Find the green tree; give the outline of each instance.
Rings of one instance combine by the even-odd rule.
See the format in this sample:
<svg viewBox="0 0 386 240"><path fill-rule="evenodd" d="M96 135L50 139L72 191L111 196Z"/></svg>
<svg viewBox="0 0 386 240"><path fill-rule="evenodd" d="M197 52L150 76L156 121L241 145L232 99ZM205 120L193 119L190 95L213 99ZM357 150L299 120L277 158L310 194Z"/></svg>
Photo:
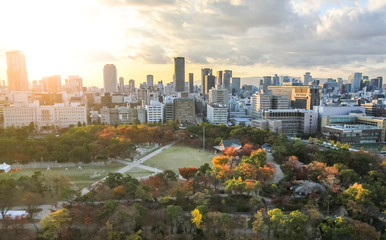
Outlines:
<svg viewBox="0 0 386 240"><path fill-rule="evenodd" d="M63 237L64 233L70 229L72 220L68 210L66 208L62 208L62 209L52 213L41 220L40 224L42 228L43 232L41 237L43 237L47 239L63 239Z"/></svg>
<svg viewBox="0 0 386 240"><path fill-rule="evenodd" d="M0 182L0 209L3 220L8 210L9 210L13 207L15 203L17 190L16 187L16 181L13 179L10 178L6 179L1 179Z"/></svg>
<svg viewBox="0 0 386 240"><path fill-rule="evenodd" d="M182 208L180 206L172 205L168 205L166 209L166 212L167 218L170 224L171 229L170 231L171 233L175 232L173 230L175 227L176 229L182 225L184 213Z"/></svg>

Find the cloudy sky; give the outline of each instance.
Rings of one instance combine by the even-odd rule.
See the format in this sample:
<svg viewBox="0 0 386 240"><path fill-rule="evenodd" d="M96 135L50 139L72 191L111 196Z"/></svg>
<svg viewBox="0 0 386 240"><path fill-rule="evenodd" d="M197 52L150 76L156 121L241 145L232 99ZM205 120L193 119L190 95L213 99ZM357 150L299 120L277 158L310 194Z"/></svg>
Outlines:
<svg viewBox="0 0 386 240"><path fill-rule="evenodd" d="M5 50L22 50L26 55L29 80L38 80L47 75L60 74L63 80L67 75L76 74L82 76L86 85L102 86L103 82L102 69L104 64L112 63L117 66L119 76L123 76L125 80L134 79L138 82L144 81L147 74L153 74L156 80L171 81L173 73L173 57L182 56L186 58L186 74L193 71L196 80L200 78L200 67L212 67L214 71L226 69L232 69L234 76L247 77L278 74L283 75L300 76L309 70L313 77L341 77L346 80L350 72L359 71L371 77L380 75L386 77L386 0L208 0L68 0L64 1L48 0L2 0L0 4L0 79L6 79Z"/></svg>

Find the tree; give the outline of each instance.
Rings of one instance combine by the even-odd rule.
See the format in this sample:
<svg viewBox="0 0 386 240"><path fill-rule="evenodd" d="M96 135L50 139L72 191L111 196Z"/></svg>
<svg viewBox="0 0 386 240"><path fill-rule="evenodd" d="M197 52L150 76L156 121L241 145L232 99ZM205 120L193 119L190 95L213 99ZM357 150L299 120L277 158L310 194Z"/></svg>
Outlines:
<svg viewBox="0 0 386 240"><path fill-rule="evenodd" d="M229 158L225 156L217 156L213 158L212 162L214 166L221 166L227 164L229 162Z"/></svg>
<svg viewBox="0 0 386 240"><path fill-rule="evenodd" d="M70 229L71 225L72 219L70 216L69 212L66 208L62 208L62 209L52 213L41 220L40 224L43 230L42 234L44 238L53 239L64 239L64 236L66 232Z"/></svg>
<svg viewBox="0 0 386 240"><path fill-rule="evenodd" d="M0 209L2 217L4 218L8 210L12 208L13 207L15 203L16 191L16 183L14 179L8 178L10 179L1 179L0 182Z"/></svg>
<svg viewBox="0 0 386 240"><path fill-rule="evenodd" d="M258 235L260 233L266 229L267 229L268 226L265 223L263 218L262 213L261 211L257 211L257 212L254 216L255 220L252 223L252 229L254 233Z"/></svg>
<svg viewBox="0 0 386 240"><path fill-rule="evenodd" d="M25 206L26 206L26 210L29 214L30 219L33 219L33 214L37 212L38 210L39 204L40 206L43 202L43 199L41 195L37 193L31 192L25 192L22 198L22 201Z"/></svg>
<svg viewBox="0 0 386 240"><path fill-rule="evenodd" d="M284 219L283 213L281 209L276 208L269 211L268 210L268 214L270 217L270 223L269 230L270 230L273 229L274 233L275 236L277 237L278 230L281 224ZM268 232L268 239L269 237L269 231Z"/></svg>
<svg viewBox="0 0 386 240"><path fill-rule="evenodd" d="M343 217L338 217L334 220L333 218L329 217L327 217L327 222L323 223L320 225L322 232L323 239L339 240L342 239L351 239L351 234L353 230L352 226L349 225L347 219L341 218Z"/></svg>
<svg viewBox="0 0 386 240"><path fill-rule="evenodd" d="M183 168L180 168L178 169L180 174L183 178L188 179L194 177L198 170L197 168L193 167L187 167Z"/></svg>
<svg viewBox="0 0 386 240"><path fill-rule="evenodd" d="M191 221L195 224L197 229L199 229L202 222L203 222L202 219L202 215L198 209L194 209L191 213L192 217Z"/></svg>
<svg viewBox="0 0 386 240"><path fill-rule="evenodd" d="M353 212L353 213L357 213L360 212L362 207L368 199L372 192L362 186L362 184L355 183L342 193L342 201L346 204L347 208Z"/></svg>
<svg viewBox="0 0 386 240"><path fill-rule="evenodd" d="M238 167L240 170L245 179L253 179L253 180L257 179L258 169L257 167L249 163L241 163Z"/></svg>
<svg viewBox="0 0 386 240"><path fill-rule="evenodd" d="M226 191L231 192L235 192L239 194L241 194L244 190L245 192L246 183L239 177L238 179L234 178L229 180L225 182L225 187Z"/></svg>
<svg viewBox="0 0 386 240"><path fill-rule="evenodd" d="M166 214L169 222L171 226L171 231L169 232L173 233L173 229L176 228L177 228L181 225L182 225L184 213L182 208L180 206L172 205L168 205L166 209ZM193 216L193 213L192 214Z"/></svg>

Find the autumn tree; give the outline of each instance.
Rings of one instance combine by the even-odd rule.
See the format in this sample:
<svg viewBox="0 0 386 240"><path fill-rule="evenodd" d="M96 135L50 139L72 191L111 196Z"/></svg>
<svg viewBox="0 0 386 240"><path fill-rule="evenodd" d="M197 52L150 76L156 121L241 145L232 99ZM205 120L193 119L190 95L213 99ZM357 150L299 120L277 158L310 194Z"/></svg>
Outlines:
<svg viewBox="0 0 386 240"><path fill-rule="evenodd" d="M183 178L188 179L194 177L198 170L197 168L193 167L187 167L183 168L180 168L178 169L180 174Z"/></svg>
<svg viewBox="0 0 386 240"><path fill-rule="evenodd" d="M202 215L198 209L194 209L191 213L192 217L191 221L195 224L197 229L199 229L202 222L203 222L202 219Z"/></svg>
<svg viewBox="0 0 386 240"><path fill-rule="evenodd" d="M67 233L71 226L72 219L70 216L69 211L65 208L63 208L59 210L48 215L41 220L40 224L43 230L42 237L50 239L63 239L65 238L65 234Z"/></svg>

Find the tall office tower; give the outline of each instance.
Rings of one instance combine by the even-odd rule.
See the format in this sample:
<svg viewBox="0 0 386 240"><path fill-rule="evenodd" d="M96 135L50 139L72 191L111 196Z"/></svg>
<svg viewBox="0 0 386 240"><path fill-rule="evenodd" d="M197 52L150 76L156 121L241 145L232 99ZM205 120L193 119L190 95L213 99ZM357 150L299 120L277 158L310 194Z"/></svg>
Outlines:
<svg viewBox="0 0 386 240"><path fill-rule="evenodd" d="M310 72L306 72L302 77L303 86L304 85L310 85L308 84L312 82L312 75L311 77Z"/></svg>
<svg viewBox="0 0 386 240"><path fill-rule="evenodd" d="M206 88L205 76L210 74L211 75L212 73L212 69L208 68L202 68L201 71L201 92L203 95L207 93L209 91Z"/></svg>
<svg viewBox="0 0 386 240"><path fill-rule="evenodd" d="M214 75L210 74L211 75L206 75L205 78L205 90L204 94L210 93L209 92L209 90L212 90L210 89L215 88L215 84L216 80L215 82L216 79Z"/></svg>
<svg viewBox="0 0 386 240"><path fill-rule="evenodd" d="M44 76L42 80L43 84L43 87L46 92L55 93L53 92L58 92L62 91L61 80L61 76L59 75L52 75L54 76L45 77Z"/></svg>
<svg viewBox="0 0 386 240"><path fill-rule="evenodd" d="M263 79L263 90L267 90L269 85L270 87L272 84L272 80L271 76L264 76Z"/></svg>
<svg viewBox="0 0 386 240"><path fill-rule="evenodd" d="M217 71L216 78L217 76L217 80L216 89L218 89L222 88L223 82L223 71Z"/></svg>
<svg viewBox="0 0 386 240"><path fill-rule="evenodd" d="M106 64L104 67L103 71L104 81L104 92L111 92L109 93L117 92L117 70L114 64Z"/></svg>
<svg viewBox="0 0 386 240"><path fill-rule="evenodd" d="M121 77L119 79L119 92L122 93L124 92L124 79L125 78Z"/></svg>
<svg viewBox="0 0 386 240"><path fill-rule="evenodd" d="M175 58L174 59L174 84L175 92L182 92L184 91L185 81L185 61L184 57L177 57Z"/></svg>
<svg viewBox="0 0 386 240"><path fill-rule="evenodd" d="M148 87L152 87L154 82L154 76L152 75L147 75L147 85Z"/></svg>
<svg viewBox="0 0 386 240"><path fill-rule="evenodd" d="M130 95L134 95L135 91L135 80L131 79L129 81L129 93Z"/></svg>
<svg viewBox="0 0 386 240"><path fill-rule="evenodd" d="M353 73L349 75L348 79L348 83L351 83L351 88L352 92L355 92L360 90L360 85L362 78L362 73Z"/></svg>
<svg viewBox="0 0 386 240"><path fill-rule="evenodd" d="M230 70L225 70L223 73L223 79L222 77L223 83L223 88L228 89L228 90L231 94L231 85L232 71Z"/></svg>
<svg viewBox="0 0 386 240"><path fill-rule="evenodd" d="M378 87L379 89L383 89L383 77L381 76L379 76L377 77L378 81Z"/></svg>
<svg viewBox="0 0 386 240"><path fill-rule="evenodd" d="M231 79L231 83L232 95L234 95L238 93L239 93L240 89L240 78L238 77L232 77Z"/></svg>
<svg viewBox="0 0 386 240"><path fill-rule="evenodd" d="M276 73L273 78L273 85L275 86L279 86L280 84L280 79L278 75Z"/></svg>
<svg viewBox="0 0 386 240"><path fill-rule="evenodd" d="M78 92L83 91L83 85L82 78L76 75L70 75L69 74L68 79L65 79L65 83L64 88L67 92Z"/></svg>
<svg viewBox="0 0 386 240"><path fill-rule="evenodd" d="M193 73L189 73L189 93L193 93L194 91L194 75Z"/></svg>
<svg viewBox="0 0 386 240"><path fill-rule="evenodd" d="M24 91L28 90L28 83L26 66L25 55L19 51L8 51L7 53L6 51L7 70L8 90L11 91Z"/></svg>

